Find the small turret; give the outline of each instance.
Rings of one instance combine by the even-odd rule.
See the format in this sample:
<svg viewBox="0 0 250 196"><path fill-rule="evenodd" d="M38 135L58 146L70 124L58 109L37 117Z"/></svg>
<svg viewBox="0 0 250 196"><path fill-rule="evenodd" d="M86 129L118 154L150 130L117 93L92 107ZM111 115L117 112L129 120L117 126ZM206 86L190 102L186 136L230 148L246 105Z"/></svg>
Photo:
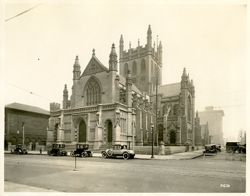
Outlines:
<svg viewBox="0 0 250 196"><path fill-rule="evenodd" d="M109 70L112 71L117 71L117 55L115 50L115 46L113 42L111 49L111 52L109 56Z"/></svg>
<svg viewBox="0 0 250 196"><path fill-rule="evenodd" d="M147 32L147 45L148 49L151 49L152 45L152 35L151 26L149 25Z"/></svg>
<svg viewBox="0 0 250 196"><path fill-rule="evenodd" d="M68 94L67 85L65 84L63 92L63 109L66 109L68 104Z"/></svg>
<svg viewBox="0 0 250 196"><path fill-rule="evenodd" d="M79 80L81 73L80 67L79 60L78 56L76 56L75 61L73 68L73 80Z"/></svg>
<svg viewBox="0 0 250 196"><path fill-rule="evenodd" d="M123 58L124 44L123 35L121 34L119 45L119 52L120 56L119 57L121 62L121 60L122 56Z"/></svg>
<svg viewBox="0 0 250 196"><path fill-rule="evenodd" d="M158 62L161 67L162 65L162 47L161 40L158 47Z"/></svg>
<svg viewBox="0 0 250 196"><path fill-rule="evenodd" d="M183 69L182 80L185 81L188 79L188 76L186 72L186 68Z"/></svg>

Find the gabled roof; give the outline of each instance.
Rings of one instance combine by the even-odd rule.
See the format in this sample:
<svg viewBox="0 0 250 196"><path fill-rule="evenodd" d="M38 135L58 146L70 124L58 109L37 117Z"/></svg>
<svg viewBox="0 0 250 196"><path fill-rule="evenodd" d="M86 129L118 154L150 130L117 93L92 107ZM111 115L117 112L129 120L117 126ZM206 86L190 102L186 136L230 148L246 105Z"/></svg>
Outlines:
<svg viewBox="0 0 250 196"><path fill-rule="evenodd" d="M168 84L160 86L159 87L159 94L161 94L164 96L162 97L167 97L178 96L180 94L181 90L181 83L171 83L173 84Z"/></svg>
<svg viewBox="0 0 250 196"><path fill-rule="evenodd" d="M25 105L27 104L16 103L12 103L5 106L5 108L6 108L18 110L30 112L41 114L48 115L50 115L49 111L43 109L35 106Z"/></svg>
<svg viewBox="0 0 250 196"><path fill-rule="evenodd" d="M107 73L108 69L108 68L103 65L97 58L95 55L92 55L92 57L89 62L82 74L82 76L90 75L92 74L106 71Z"/></svg>

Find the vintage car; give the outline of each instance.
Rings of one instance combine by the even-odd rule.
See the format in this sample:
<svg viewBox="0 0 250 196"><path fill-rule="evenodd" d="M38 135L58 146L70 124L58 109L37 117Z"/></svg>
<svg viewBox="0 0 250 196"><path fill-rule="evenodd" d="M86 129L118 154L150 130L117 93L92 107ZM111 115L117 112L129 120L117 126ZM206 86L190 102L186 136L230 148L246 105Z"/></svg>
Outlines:
<svg viewBox="0 0 250 196"><path fill-rule="evenodd" d="M14 149L11 149L11 153L14 154L28 154L28 152L26 148L22 145L21 144L17 144Z"/></svg>
<svg viewBox="0 0 250 196"><path fill-rule="evenodd" d="M239 142L227 142L226 145L226 152L232 153L231 152L235 153L237 150L239 153Z"/></svg>
<svg viewBox="0 0 250 196"><path fill-rule="evenodd" d="M101 152L102 153L102 157L105 158L110 158L123 157L123 159L133 159L135 155L134 151L132 150L127 149L127 145L123 145L118 144L114 145L111 147L113 148L107 149L106 150Z"/></svg>
<svg viewBox="0 0 250 196"><path fill-rule="evenodd" d="M71 156L84 157L92 157L92 153L89 149L89 145L87 144L76 144L76 150L75 150L71 152Z"/></svg>
<svg viewBox="0 0 250 196"><path fill-rule="evenodd" d="M67 156L67 151L65 149L65 144L52 144L52 149L48 150L48 155L57 156Z"/></svg>
<svg viewBox="0 0 250 196"><path fill-rule="evenodd" d="M205 145L205 151L202 152L204 153L217 153L217 146L214 144L209 144Z"/></svg>
<svg viewBox="0 0 250 196"><path fill-rule="evenodd" d="M221 145L217 144L216 143L216 148L217 152L221 152Z"/></svg>
<svg viewBox="0 0 250 196"><path fill-rule="evenodd" d="M246 144L240 144L239 147L239 151L238 149L239 153L244 153L245 155L246 151Z"/></svg>

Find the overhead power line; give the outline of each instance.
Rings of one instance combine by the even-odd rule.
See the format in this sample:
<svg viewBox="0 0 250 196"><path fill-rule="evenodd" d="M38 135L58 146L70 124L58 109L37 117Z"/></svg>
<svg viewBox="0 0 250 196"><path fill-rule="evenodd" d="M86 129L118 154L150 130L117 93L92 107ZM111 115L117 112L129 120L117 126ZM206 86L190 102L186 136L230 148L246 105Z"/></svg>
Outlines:
<svg viewBox="0 0 250 196"><path fill-rule="evenodd" d="M21 90L31 95L36 96L41 98L46 99L46 100L51 102L53 100L49 100L51 99L45 97L33 92L34 91L30 91L24 88L11 83L7 82L7 84Z"/></svg>
<svg viewBox="0 0 250 196"><path fill-rule="evenodd" d="M34 6L28 9L23 11L24 12L19 13L16 15L9 18L5 19L5 22L7 22L11 20L24 14L34 9L43 3L38 3L40 4L37 4Z"/></svg>

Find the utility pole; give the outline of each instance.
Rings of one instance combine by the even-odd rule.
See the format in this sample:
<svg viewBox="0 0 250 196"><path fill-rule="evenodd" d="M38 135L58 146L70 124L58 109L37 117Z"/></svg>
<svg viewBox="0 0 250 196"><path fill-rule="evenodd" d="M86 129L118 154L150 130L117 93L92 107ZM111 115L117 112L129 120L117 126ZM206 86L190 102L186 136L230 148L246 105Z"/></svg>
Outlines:
<svg viewBox="0 0 250 196"><path fill-rule="evenodd" d="M22 122L22 129L23 133L22 144L24 147L24 122Z"/></svg>
<svg viewBox="0 0 250 196"><path fill-rule="evenodd" d="M156 139L157 137L157 141L158 139L158 126L157 128L158 124L157 122L158 112L158 70L159 72L158 67L157 65L156 74L156 123L155 128L157 136ZM158 144L158 140L157 142Z"/></svg>

